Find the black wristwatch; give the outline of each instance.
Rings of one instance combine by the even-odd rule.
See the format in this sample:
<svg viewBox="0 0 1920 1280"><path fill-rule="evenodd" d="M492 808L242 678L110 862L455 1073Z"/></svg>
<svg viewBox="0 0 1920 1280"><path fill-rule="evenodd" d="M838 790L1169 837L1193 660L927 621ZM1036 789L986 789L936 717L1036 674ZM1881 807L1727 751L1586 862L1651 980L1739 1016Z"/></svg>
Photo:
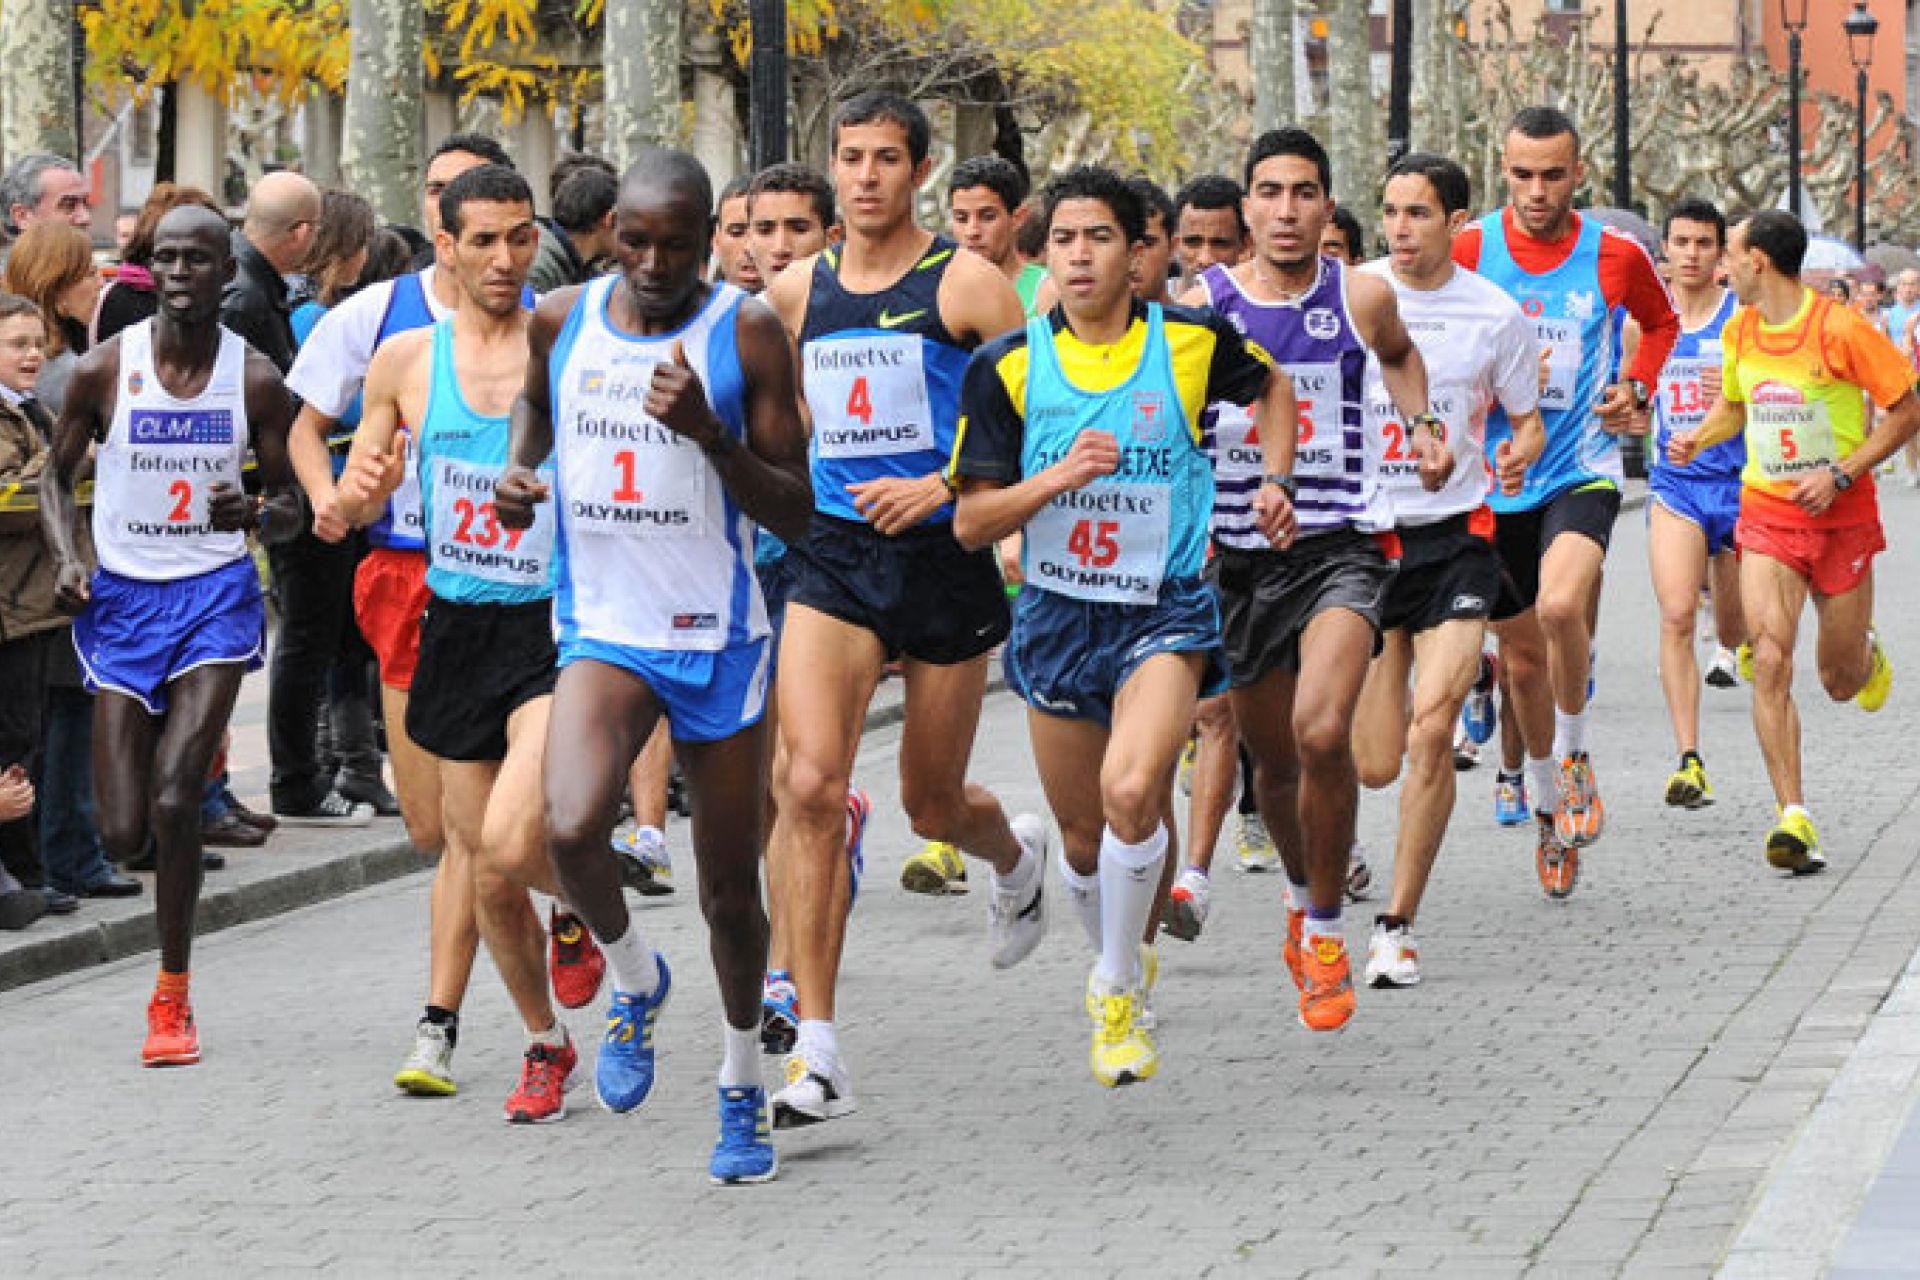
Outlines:
<svg viewBox="0 0 1920 1280"><path fill-rule="evenodd" d="M1635 410L1645 410L1650 402L1651 392L1647 384L1637 378L1629 377L1624 379L1624 383L1636 400Z"/></svg>
<svg viewBox="0 0 1920 1280"><path fill-rule="evenodd" d="M1297 484L1295 479L1291 474L1270 472L1263 474L1262 484L1280 488L1285 492L1290 502L1297 499Z"/></svg>
<svg viewBox="0 0 1920 1280"><path fill-rule="evenodd" d="M1850 488L1854 481L1839 463L1830 461L1827 465L1837 491L1844 492Z"/></svg>

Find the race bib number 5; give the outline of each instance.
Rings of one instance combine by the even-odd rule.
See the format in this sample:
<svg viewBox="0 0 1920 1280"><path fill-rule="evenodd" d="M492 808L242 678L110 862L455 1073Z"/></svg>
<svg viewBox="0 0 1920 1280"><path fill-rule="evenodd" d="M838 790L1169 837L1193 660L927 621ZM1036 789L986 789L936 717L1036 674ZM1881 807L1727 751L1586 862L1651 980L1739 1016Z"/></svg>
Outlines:
<svg viewBox="0 0 1920 1280"><path fill-rule="evenodd" d="M1826 403L1796 399L1767 399L1758 391L1749 403L1749 446L1764 478L1781 484L1838 461L1838 454Z"/></svg>
<svg viewBox="0 0 1920 1280"><path fill-rule="evenodd" d="M1341 456L1343 411L1340 372L1337 363L1324 362L1285 365L1285 370L1294 384L1299 422L1296 447L1295 474L1327 477L1344 475Z"/></svg>
<svg viewBox="0 0 1920 1280"><path fill-rule="evenodd" d="M925 375L922 340L918 335L867 335L811 341L804 347L804 391L813 422L815 445L821 457L862 458L906 454L935 449L936 443Z"/></svg>
<svg viewBox="0 0 1920 1280"><path fill-rule="evenodd" d="M1060 496L1041 510L1027 526L1025 573L1029 584L1077 599L1120 604L1149 604L1156 601L1165 571L1170 522L1171 492L1167 486L1100 484Z"/></svg>

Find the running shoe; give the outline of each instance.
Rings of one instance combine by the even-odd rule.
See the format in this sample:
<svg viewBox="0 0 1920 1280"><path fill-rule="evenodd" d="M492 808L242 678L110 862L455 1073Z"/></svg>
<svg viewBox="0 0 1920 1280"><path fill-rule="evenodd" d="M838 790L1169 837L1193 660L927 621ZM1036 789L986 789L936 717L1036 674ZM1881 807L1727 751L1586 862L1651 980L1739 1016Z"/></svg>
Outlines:
<svg viewBox="0 0 1920 1280"><path fill-rule="evenodd" d="M547 1123L565 1119L566 1113L565 1093L578 1083L580 1072L576 1047L569 1036L566 1043L558 1048L537 1042L529 1045L525 1053L519 1083L505 1104L505 1117L508 1123L523 1124Z"/></svg>
<svg viewBox="0 0 1920 1280"><path fill-rule="evenodd" d="M1499 825L1507 827L1519 826L1527 821L1530 813L1524 773L1508 773L1503 770L1496 775L1495 799L1495 819Z"/></svg>
<svg viewBox="0 0 1920 1280"><path fill-rule="evenodd" d="M278 824L290 827L364 827L371 824L375 816L373 805L355 803L340 795L339 791L331 790L306 808L273 809Z"/></svg>
<svg viewBox="0 0 1920 1280"><path fill-rule="evenodd" d="M1598 841L1604 829L1605 809L1598 791L1592 764L1588 752L1572 752L1559 763L1557 795L1553 818L1555 832L1561 843L1573 847L1583 847Z"/></svg>
<svg viewBox="0 0 1920 1280"><path fill-rule="evenodd" d="M1157 1014L1150 1004L1160 969L1160 960L1157 948L1142 941L1138 948L1141 977L1140 1006L1136 1021L1143 1030L1150 1032L1157 1029Z"/></svg>
<svg viewBox="0 0 1920 1280"><path fill-rule="evenodd" d="M1280 855L1265 826L1262 818L1257 812L1241 814L1236 846L1240 871L1251 873L1262 873L1272 871L1281 865Z"/></svg>
<svg viewBox="0 0 1920 1280"><path fill-rule="evenodd" d="M451 1061L453 1047L448 1028L422 1019L417 1025L412 1047L401 1068L394 1077L395 1086L408 1094L416 1096L451 1096L457 1092L457 1086L451 1075Z"/></svg>
<svg viewBox="0 0 1920 1280"><path fill-rule="evenodd" d="M1739 661L1734 652L1722 646L1717 649L1716 654L1704 677L1704 681L1707 686L1719 689L1728 689L1737 688L1739 684Z"/></svg>
<svg viewBox="0 0 1920 1280"><path fill-rule="evenodd" d="M857 899L864 870L864 837L871 813L871 802L867 793L858 788L850 788L847 799L847 817L846 852L850 876L849 913Z"/></svg>
<svg viewBox="0 0 1920 1280"><path fill-rule="evenodd" d="M593 1001L599 993L606 971L604 955L580 918L556 905L550 912L550 974L556 1000L565 1008L574 1009L585 1007Z"/></svg>
<svg viewBox="0 0 1920 1280"><path fill-rule="evenodd" d="M764 979L761 1030L760 1035L763 1053L778 1055L790 1054L797 1039L799 1019L796 988L786 970L772 970Z"/></svg>
<svg viewBox="0 0 1920 1280"><path fill-rule="evenodd" d="M1338 935L1324 934L1306 941L1301 953L1302 975L1300 1017L1302 1024L1312 1031L1329 1032L1342 1029L1354 1014L1356 1005L1351 979L1350 966L1345 940Z"/></svg>
<svg viewBox="0 0 1920 1280"><path fill-rule="evenodd" d="M1162 931L1179 940L1190 942L1195 941L1204 928L1210 904L1210 880L1206 872L1197 867L1189 866L1181 870L1170 890L1162 922Z"/></svg>
<svg viewBox="0 0 1920 1280"><path fill-rule="evenodd" d="M1012 832L1023 848L1032 854L1034 862L1030 883L1024 890L1002 889L998 873L990 874L989 915L990 962L996 968L1010 968L1026 958L1038 946L1045 933L1044 882L1048 856L1048 826L1036 815L1022 814L1011 821Z"/></svg>
<svg viewBox="0 0 1920 1280"><path fill-rule="evenodd" d="M1462 707L1461 724L1471 742L1476 746L1486 744L1491 738L1497 725L1494 695L1497 684L1497 658L1483 651L1475 681Z"/></svg>
<svg viewBox="0 0 1920 1280"><path fill-rule="evenodd" d="M1597 691L1597 641L1590 644L1589 657L1589 668L1586 687L1586 701L1592 703Z"/></svg>
<svg viewBox="0 0 1920 1280"><path fill-rule="evenodd" d="M1736 668L1741 679L1750 685L1755 681L1755 666L1752 646L1750 642L1743 642L1736 651Z"/></svg>
<svg viewBox="0 0 1920 1280"><path fill-rule="evenodd" d="M1193 776L1197 758L1197 738L1189 737L1184 745L1180 758L1178 772L1178 782L1181 795L1191 796Z"/></svg>
<svg viewBox="0 0 1920 1280"><path fill-rule="evenodd" d="M1536 870L1541 887L1548 897L1558 900L1568 898L1576 888L1579 872L1579 852L1577 848L1562 843L1555 831L1555 823L1543 814L1538 823L1538 841L1536 851Z"/></svg>
<svg viewBox="0 0 1920 1280"><path fill-rule="evenodd" d="M1695 809L1712 805L1714 799L1701 758L1696 753L1688 752L1681 759L1679 767L1668 779L1664 801L1668 806Z"/></svg>
<svg viewBox="0 0 1920 1280"><path fill-rule="evenodd" d="M1090 1007L1096 1010L1090 1056L1091 1067L1095 1080L1104 1087L1112 1088L1149 1079L1157 1072L1158 1060L1157 1048L1140 1018L1144 997L1140 988L1109 988L1099 981L1097 973L1089 978L1087 999Z"/></svg>
<svg viewBox="0 0 1920 1280"><path fill-rule="evenodd" d="M1820 849L1817 832L1809 815L1802 810L1789 814L1783 813L1778 824L1768 836L1765 849L1767 862L1775 868L1790 871L1796 875L1814 874L1825 869L1826 861Z"/></svg>
<svg viewBox="0 0 1920 1280"><path fill-rule="evenodd" d="M1877 712L1884 707L1890 695L1893 677L1892 665L1876 631L1869 630L1872 668L1868 679L1856 695L1855 701L1862 710L1870 713Z"/></svg>
<svg viewBox="0 0 1920 1280"><path fill-rule="evenodd" d="M655 1079L654 1031L657 1018L671 991L671 974L664 957L655 952L660 981L651 997L615 990L610 1005L605 1033L596 1064L595 1082L597 1098L606 1110L623 1114L639 1106L647 1098Z"/></svg>
<svg viewBox="0 0 1920 1280"><path fill-rule="evenodd" d="M672 866L664 834L658 828L638 825L629 820L615 829L612 840L612 847L619 865L623 885L646 897L662 896L674 893Z"/></svg>
<svg viewBox="0 0 1920 1280"><path fill-rule="evenodd" d="M1297 910L1290 907L1286 911L1287 922L1285 938L1283 944L1283 960L1297 988L1304 990L1305 982L1302 955L1304 928L1306 913L1304 909Z"/></svg>
<svg viewBox="0 0 1920 1280"><path fill-rule="evenodd" d="M903 865L900 884L906 891L936 896L967 892L965 860L954 845L939 841L929 841L921 851L908 859Z"/></svg>
<svg viewBox="0 0 1920 1280"><path fill-rule="evenodd" d="M150 1001L148 1011L148 1032L142 1051L142 1065L148 1067L194 1065L200 1061L198 1035L190 1003L186 996L155 992Z"/></svg>
<svg viewBox="0 0 1920 1280"><path fill-rule="evenodd" d="M1418 960L1418 948L1407 923L1389 927L1381 917L1376 919L1370 942L1365 974L1367 985L1377 989L1410 987L1418 984L1421 978Z"/></svg>
<svg viewBox="0 0 1920 1280"><path fill-rule="evenodd" d="M777 1172L777 1157L770 1137L772 1125L770 1103L764 1087L722 1087L718 1089L719 1134L710 1163L710 1179L714 1185L736 1185L761 1183L773 1180Z"/></svg>
<svg viewBox="0 0 1920 1280"><path fill-rule="evenodd" d="M1477 767L1480 762L1480 747L1474 743L1468 735L1465 726L1457 723L1452 746L1453 764L1456 772L1464 772Z"/></svg>
<svg viewBox="0 0 1920 1280"><path fill-rule="evenodd" d="M1369 896L1373 883L1373 877L1367 860L1364 846L1356 839L1350 848L1345 885L1347 899L1353 902L1363 901Z"/></svg>
<svg viewBox="0 0 1920 1280"><path fill-rule="evenodd" d="M773 1126L778 1129L800 1128L846 1116L857 1110L858 1104L851 1092L849 1076L840 1064L822 1065L809 1061L804 1052L796 1052L788 1058L785 1069L786 1085L772 1097Z"/></svg>

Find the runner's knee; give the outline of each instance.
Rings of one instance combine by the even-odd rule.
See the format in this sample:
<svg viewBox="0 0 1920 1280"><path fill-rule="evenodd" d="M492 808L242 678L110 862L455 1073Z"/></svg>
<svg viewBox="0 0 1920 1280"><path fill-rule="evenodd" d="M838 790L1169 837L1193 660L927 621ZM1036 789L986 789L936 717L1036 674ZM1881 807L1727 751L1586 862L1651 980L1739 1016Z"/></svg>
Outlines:
<svg viewBox="0 0 1920 1280"><path fill-rule="evenodd" d="M1102 807L1107 823L1120 839L1128 843L1139 843L1149 837L1161 822L1166 787L1142 768L1105 770L1101 779Z"/></svg>

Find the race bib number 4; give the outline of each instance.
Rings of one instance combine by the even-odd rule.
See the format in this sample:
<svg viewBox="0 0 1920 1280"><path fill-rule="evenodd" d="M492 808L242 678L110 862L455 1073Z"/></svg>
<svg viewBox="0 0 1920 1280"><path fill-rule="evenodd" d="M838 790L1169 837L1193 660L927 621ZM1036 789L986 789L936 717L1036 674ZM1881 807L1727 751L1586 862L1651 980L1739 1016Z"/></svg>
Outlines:
<svg viewBox="0 0 1920 1280"><path fill-rule="evenodd" d="M491 498L498 469L449 459L434 462L432 533L429 548L435 563L449 570L501 585L539 587L547 583L554 542L554 522L551 504L537 504L533 526L525 530L507 530L500 524Z"/></svg>
<svg viewBox="0 0 1920 1280"><path fill-rule="evenodd" d="M1332 362L1287 364L1285 370L1293 382L1297 402L1298 428L1294 471L1296 476L1338 477L1344 475L1342 452L1342 392L1339 366Z"/></svg>
<svg viewBox="0 0 1920 1280"><path fill-rule="evenodd" d="M1579 325L1570 321L1536 318L1533 323L1545 364L1546 375L1539 402L1540 409L1550 411L1566 411L1575 408L1575 396L1581 370L1584 363L1584 345Z"/></svg>
<svg viewBox="0 0 1920 1280"><path fill-rule="evenodd" d="M1030 521L1026 531L1025 572L1028 583L1079 600L1126 604L1154 604L1165 573L1170 523L1171 489L1162 485L1099 484L1055 498Z"/></svg>
<svg viewBox="0 0 1920 1280"><path fill-rule="evenodd" d="M932 450L936 445L924 367L922 339L915 334L861 336L812 341L804 346L804 391L813 422L815 446L822 457L842 459L890 456Z"/></svg>
<svg viewBox="0 0 1920 1280"><path fill-rule="evenodd" d="M1827 405L1820 401L1806 401L1793 389L1757 388L1748 405L1748 445L1762 475L1771 482L1784 483L1839 461Z"/></svg>

